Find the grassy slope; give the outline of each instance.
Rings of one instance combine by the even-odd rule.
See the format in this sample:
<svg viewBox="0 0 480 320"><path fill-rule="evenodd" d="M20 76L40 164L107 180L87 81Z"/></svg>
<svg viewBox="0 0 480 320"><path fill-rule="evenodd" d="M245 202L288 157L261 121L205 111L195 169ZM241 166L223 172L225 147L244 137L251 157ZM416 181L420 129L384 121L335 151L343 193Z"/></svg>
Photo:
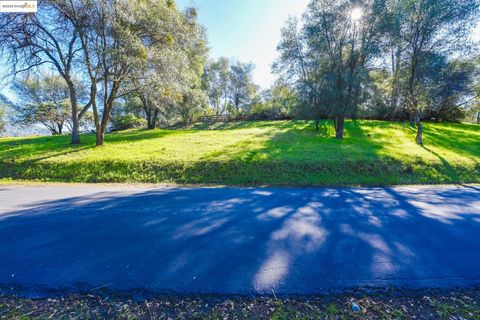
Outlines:
<svg viewBox="0 0 480 320"><path fill-rule="evenodd" d="M211 127L200 125L188 130L128 131L107 135L105 147L94 148L94 135L83 135L83 145L75 147L69 145L69 137L8 138L0 139L0 178L51 181L82 182L160 182L255 185L259 184L282 185L369 185L466 182L480 182L480 126L463 124L426 124L425 129L425 148L414 144L414 130L406 124L371 121L347 122L346 127L346 138L342 141L334 140L331 125L324 122L319 132L315 132L311 123L303 122L250 122L227 124L217 124Z"/></svg>

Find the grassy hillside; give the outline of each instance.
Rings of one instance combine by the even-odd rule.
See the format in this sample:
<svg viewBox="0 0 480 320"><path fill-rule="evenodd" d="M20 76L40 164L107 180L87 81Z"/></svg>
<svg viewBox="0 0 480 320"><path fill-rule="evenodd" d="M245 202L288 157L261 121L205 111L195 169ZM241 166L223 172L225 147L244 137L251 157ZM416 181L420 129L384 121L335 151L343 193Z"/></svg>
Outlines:
<svg viewBox="0 0 480 320"><path fill-rule="evenodd" d="M415 132L408 124L371 121L346 122L346 138L342 142L333 138L333 131L329 123L323 122L320 131L316 132L310 122L281 122L248 122L228 124L199 125L187 130L126 131L107 135L105 147L94 148L94 135L85 135L81 146L69 146L69 136L0 139L0 179L78 182L161 182L241 185L373 185L439 183L480 182L480 126L464 124L425 124L424 148L413 143Z"/></svg>

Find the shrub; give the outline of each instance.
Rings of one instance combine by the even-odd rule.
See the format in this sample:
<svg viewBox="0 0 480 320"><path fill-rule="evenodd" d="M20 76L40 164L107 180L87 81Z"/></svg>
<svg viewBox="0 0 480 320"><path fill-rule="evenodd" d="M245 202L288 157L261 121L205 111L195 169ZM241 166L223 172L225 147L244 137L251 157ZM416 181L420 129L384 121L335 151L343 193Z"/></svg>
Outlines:
<svg viewBox="0 0 480 320"><path fill-rule="evenodd" d="M146 127L147 123L145 119L141 118L138 117L132 114L127 114L125 115L119 115L114 118L112 123L113 127L113 131L118 131L137 128L142 128Z"/></svg>
<svg viewBox="0 0 480 320"><path fill-rule="evenodd" d="M280 106L269 103L260 103L252 106L249 118L253 120L278 120L289 119L290 117L287 109Z"/></svg>

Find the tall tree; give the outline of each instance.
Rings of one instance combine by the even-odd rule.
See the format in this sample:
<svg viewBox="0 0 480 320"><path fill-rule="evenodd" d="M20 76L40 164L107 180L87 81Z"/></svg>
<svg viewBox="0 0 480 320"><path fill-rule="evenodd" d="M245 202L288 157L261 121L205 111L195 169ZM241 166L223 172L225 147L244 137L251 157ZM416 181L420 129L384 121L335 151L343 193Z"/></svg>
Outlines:
<svg viewBox="0 0 480 320"><path fill-rule="evenodd" d="M141 67L134 70L128 78L127 94L133 94L140 98L149 129L154 129L160 117L165 122L179 115L178 111L186 112L188 107L184 102L194 89L200 87L200 81L207 58L207 42L204 28L198 23L196 10L188 7L182 14L172 33L174 41L168 46L157 47L149 51L148 59ZM197 108L192 105L192 109Z"/></svg>
<svg viewBox="0 0 480 320"><path fill-rule="evenodd" d="M478 7L478 2L469 0L391 0L390 4L395 7L400 27L397 41L400 47L404 48L402 55L405 65L406 74L405 91L405 107L410 114L417 127L416 143L423 144L423 130L422 119L427 105L422 97L424 91L422 85L425 78L429 74L420 72L429 62L429 58L433 53L451 57L454 53L461 54L468 47L470 32L477 21Z"/></svg>
<svg viewBox="0 0 480 320"><path fill-rule="evenodd" d="M6 66L8 66L11 75L16 75L24 72L33 71L40 68L49 68L55 70L64 80L68 87L72 121L72 144L80 144L80 137L79 133L80 121L91 105L91 100L81 106L78 100L77 83L74 75L78 70L77 62L81 54L81 46L78 31L68 21L55 1L44 0L39 2L38 12L34 14L0 14L0 50Z"/></svg>
<svg viewBox="0 0 480 320"><path fill-rule="evenodd" d="M203 77L203 82L202 84L204 89L208 94L211 106L213 107L215 115L217 118L221 116L226 112L229 101L230 66L230 62L226 57L222 57L215 61L211 61L206 65Z"/></svg>
<svg viewBox="0 0 480 320"><path fill-rule="evenodd" d="M91 84L91 100L96 130L96 145L103 145L112 110L115 105L115 101L121 94L121 89L128 79L129 74L146 64L154 51L169 47L182 42L182 32L186 32L191 21L177 10L173 1L167 0L156 1L152 0L134 1L95 0L63 1L57 0L57 4L76 30L82 46L83 55L86 72Z"/></svg>
<svg viewBox="0 0 480 320"><path fill-rule="evenodd" d="M215 61L210 61L206 66L202 78L202 84L203 88L207 93L212 107L217 118L227 113L231 116L238 115L248 110L257 95L258 87L253 81L253 71L255 66L251 63L236 62L232 63L228 58L223 57Z"/></svg>
<svg viewBox="0 0 480 320"><path fill-rule="evenodd" d="M309 5L303 17L303 25L300 31L296 20L290 20L282 32L282 38L278 47L280 54L279 59L274 66L274 70L284 78L294 82L298 91L303 90L302 94L319 113L322 108L334 122L337 139L343 138L345 117L356 116L361 97L363 85L367 79L369 64L377 52L378 40L383 17L384 1L380 0L369 0L353 3L347 0L340 1L328 0L312 0Z"/></svg>
<svg viewBox="0 0 480 320"><path fill-rule="evenodd" d="M235 114L240 114L248 108L251 104L259 88L254 84L252 74L255 66L251 63L245 63L237 62L231 65L230 69L229 84L228 88L229 96L233 110Z"/></svg>

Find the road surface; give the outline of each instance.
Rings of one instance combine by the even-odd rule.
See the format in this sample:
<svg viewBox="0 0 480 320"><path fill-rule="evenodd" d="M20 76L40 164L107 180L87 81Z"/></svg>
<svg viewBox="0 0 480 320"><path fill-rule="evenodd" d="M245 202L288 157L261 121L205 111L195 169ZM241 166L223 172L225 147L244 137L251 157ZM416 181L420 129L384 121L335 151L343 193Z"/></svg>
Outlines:
<svg viewBox="0 0 480 320"><path fill-rule="evenodd" d="M293 189L257 188L153 188L114 186L0 186L0 286L5 290L35 292L94 290L101 288L124 291L137 290L154 293L181 293L251 294L264 293L289 294L313 294L361 286L420 288L480 285L480 186L426 187Z"/></svg>

